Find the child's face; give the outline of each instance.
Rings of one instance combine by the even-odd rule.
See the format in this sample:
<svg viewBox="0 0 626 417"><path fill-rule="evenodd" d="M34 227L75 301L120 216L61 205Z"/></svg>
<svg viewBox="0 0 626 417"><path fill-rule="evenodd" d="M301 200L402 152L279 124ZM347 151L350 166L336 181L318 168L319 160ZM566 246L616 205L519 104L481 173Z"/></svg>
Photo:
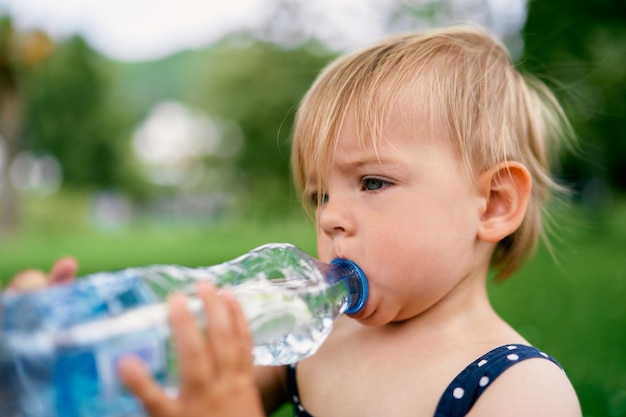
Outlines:
<svg viewBox="0 0 626 417"><path fill-rule="evenodd" d="M442 134L422 127L426 124L397 113L387 121L383 133L385 138L376 148L367 139L364 146L358 145L352 121L348 118L340 135L334 160L323 172L325 198L317 213L318 229L318 257L325 261L340 257L351 259L364 269L370 285L370 296L364 309L354 317L366 324L378 325L409 318L421 313L448 294L467 277L486 272L488 261L487 249L476 237L483 201L457 153ZM317 186L316 172L307 174L306 193L315 193Z"/></svg>

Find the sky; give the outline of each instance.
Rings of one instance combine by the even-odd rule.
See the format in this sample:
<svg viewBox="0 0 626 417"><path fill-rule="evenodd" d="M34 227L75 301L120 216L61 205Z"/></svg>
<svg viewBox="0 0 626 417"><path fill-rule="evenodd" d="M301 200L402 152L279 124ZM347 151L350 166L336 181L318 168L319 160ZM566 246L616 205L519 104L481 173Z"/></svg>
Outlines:
<svg viewBox="0 0 626 417"><path fill-rule="evenodd" d="M271 12L275 10L274 5L282 0L0 0L0 11L11 15L17 28L25 30L40 28L55 38L60 39L77 33L83 35L94 48L113 59L124 61L141 61L157 59L184 49L200 48L208 45L227 33L243 29L257 28L264 22L274 22ZM357 47L383 36L384 32L382 21L392 3L388 0L302 0L287 2L281 2L296 4L307 17L297 24L306 34L314 35L339 50ZM468 18L484 24L485 18L497 34L519 30L525 18L525 0L445 0L449 4L468 10L481 11ZM426 3L430 0L412 0L413 4Z"/></svg>

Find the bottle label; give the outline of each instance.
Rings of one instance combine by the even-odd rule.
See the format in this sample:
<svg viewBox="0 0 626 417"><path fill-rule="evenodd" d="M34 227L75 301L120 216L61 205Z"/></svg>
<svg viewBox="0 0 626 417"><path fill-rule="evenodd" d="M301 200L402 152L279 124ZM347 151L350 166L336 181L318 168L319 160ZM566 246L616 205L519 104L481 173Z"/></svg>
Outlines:
<svg viewBox="0 0 626 417"><path fill-rule="evenodd" d="M102 385L102 395L106 398L111 398L118 394L121 386L117 373L119 361L123 356L132 355L139 357L144 361L152 375L163 375L167 370L166 335L161 332L152 330L130 335L120 339L113 340L96 348L95 356L98 372Z"/></svg>

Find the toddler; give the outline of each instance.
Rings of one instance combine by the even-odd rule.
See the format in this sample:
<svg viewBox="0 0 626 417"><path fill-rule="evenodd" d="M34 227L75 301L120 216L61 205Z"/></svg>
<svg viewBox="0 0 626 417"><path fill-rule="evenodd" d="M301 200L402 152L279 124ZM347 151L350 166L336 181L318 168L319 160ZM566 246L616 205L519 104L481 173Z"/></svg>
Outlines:
<svg viewBox="0 0 626 417"><path fill-rule="evenodd" d="M476 28L456 27L391 37L367 49L339 58L322 72L299 106L293 138L292 165L295 182L317 224L318 258L327 262L337 257L351 259L363 269L369 281L369 297L362 311L339 319L327 340L315 355L289 367L252 367L251 342L239 305L228 292L218 294L209 285L200 285L197 292L207 305L207 334L198 331L181 295L170 297L171 319L180 365L181 383L178 398L168 397L150 377L139 359L127 357L120 363L120 375L152 417L260 416L269 414L286 402L293 402L296 416L408 416L581 416L575 391L556 360L533 346L496 314L487 296L486 281L491 269L501 281L515 272L531 254L542 232L542 210L550 193L563 191L549 174L550 153L568 136L569 126L555 98L543 84L516 71L504 46L485 32Z"/></svg>

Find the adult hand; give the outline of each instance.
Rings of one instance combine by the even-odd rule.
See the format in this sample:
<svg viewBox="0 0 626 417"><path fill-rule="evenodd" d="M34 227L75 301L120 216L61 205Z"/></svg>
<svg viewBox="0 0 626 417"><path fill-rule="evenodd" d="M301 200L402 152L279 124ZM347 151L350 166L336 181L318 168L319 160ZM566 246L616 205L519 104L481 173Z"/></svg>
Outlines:
<svg viewBox="0 0 626 417"><path fill-rule="evenodd" d="M21 290L31 290L61 283L70 282L75 278L78 267L76 259L69 257L65 257L58 260L54 263L49 273L39 270L31 269L25 270L19 273L13 278L9 284L9 288Z"/></svg>
<svg viewBox="0 0 626 417"><path fill-rule="evenodd" d="M131 356L120 359L119 372L121 378L133 394L138 397L147 413L152 417L197 417L214 416L225 417L264 416L260 393L255 383L253 371L252 340L245 317L238 302L232 294L225 292L218 294L215 288L207 283L200 283L197 294L204 304L206 330L199 329L194 317L187 307L187 298L180 294L173 294L168 300L173 341L177 353L180 381L178 397L169 397L150 375L141 359Z"/></svg>

